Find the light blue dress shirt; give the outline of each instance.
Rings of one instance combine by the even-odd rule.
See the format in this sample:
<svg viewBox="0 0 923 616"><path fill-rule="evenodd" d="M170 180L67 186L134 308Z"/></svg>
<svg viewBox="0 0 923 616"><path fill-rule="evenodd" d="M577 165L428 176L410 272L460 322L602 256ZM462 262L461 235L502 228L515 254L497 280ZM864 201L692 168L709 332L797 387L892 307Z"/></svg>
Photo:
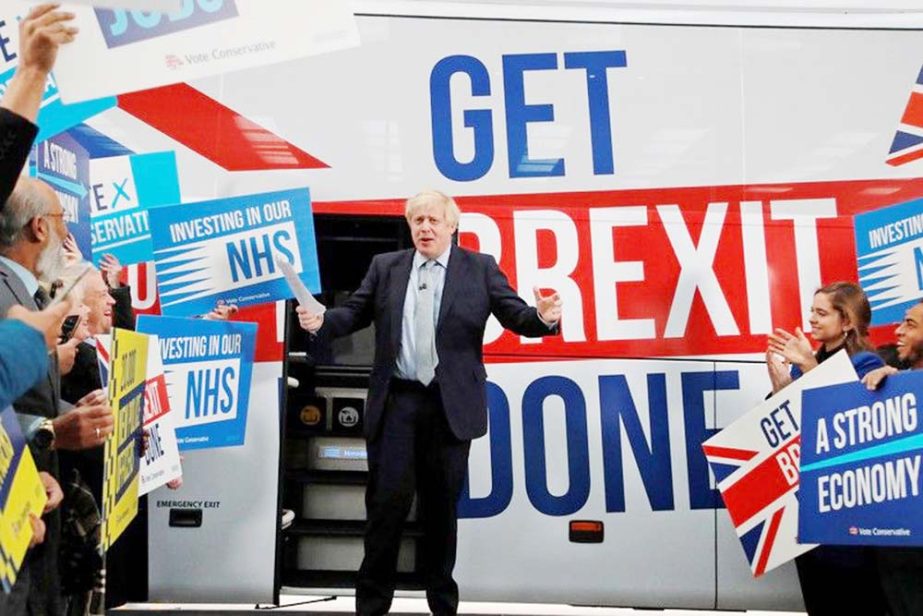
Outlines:
<svg viewBox="0 0 923 616"><path fill-rule="evenodd" d="M414 317L420 282L420 272L422 265L429 259L415 251L403 307L401 344L397 360L394 376L401 379L416 380L415 341ZM434 312L433 319L437 328L443 290L445 282L445 275L451 250L451 244L448 249L436 259L432 267L431 278L434 288L433 306Z"/></svg>

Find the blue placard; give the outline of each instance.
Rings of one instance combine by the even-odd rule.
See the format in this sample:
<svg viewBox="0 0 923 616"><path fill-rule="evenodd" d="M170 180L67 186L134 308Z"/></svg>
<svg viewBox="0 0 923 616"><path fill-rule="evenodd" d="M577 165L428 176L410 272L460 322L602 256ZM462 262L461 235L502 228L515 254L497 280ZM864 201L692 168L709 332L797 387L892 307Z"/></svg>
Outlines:
<svg viewBox="0 0 923 616"><path fill-rule="evenodd" d="M923 371L902 373L889 377L878 391L870 393L863 384L855 382L804 391L803 399L802 449L799 500L799 539L801 543L894 545L923 545L923 487L920 483L923 457L923 423L920 418L918 404L923 401Z"/></svg>
<svg viewBox="0 0 923 616"><path fill-rule="evenodd" d="M89 173L89 153L67 133L63 133L38 143L34 152L35 157L34 176L51 186L59 198L65 214L64 218L70 232L74 237L82 255L89 255L91 242L90 234Z"/></svg>
<svg viewBox="0 0 923 616"><path fill-rule="evenodd" d="M46 86L43 92L40 109L37 120L39 131L36 141L46 140L108 109L115 107L117 102L116 97L107 97L75 104L65 105L61 102L56 79L53 73L48 76ZM25 14L25 9L21 15L16 13L21 9L11 7L7 9L0 9L0 94L6 91L7 85L15 73L19 60L18 44L19 40L19 21Z"/></svg>
<svg viewBox="0 0 923 616"><path fill-rule="evenodd" d="M60 100L56 83L54 79L50 74L43 96L37 122L39 129L37 140L46 140L108 109L115 107L117 102L115 97L109 97L67 105L63 104ZM8 82L15 72L15 65L0 74L0 92L5 91Z"/></svg>
<svg viewBox="0 0 923 616"><path fill-rule="evenodd" d="M215 321L140 315L136 326L139 332L158 335L168 392L175 423L178 448L182 450L235 446L244 445L257 327L255 323Z"/></svg>
<svg viewBox="0 0 923 616"><path fill-rule="evenodd" d="M181 198L175 153L171 151L96 159L91 162L90 206L92 213L91 239L92 243L92 260L97 265L105 254L112 254L124 265L153 261L153 247L149 223L149 208L164 205L180 203Z"/></svg>
<svg viewBox="0 0 923 616"><path fill-rule="evenodd" d="M923 298L923 200L917 200L855 216L854 222L858 263L859 281L868 296L872 309L872 325L879 325L900 322L907 308Z"/></svg>
<svg viewBox="0 0 923 616"><path fill-rule="evenodd" d="M220 301L244 307L291 298L292 293L275 259L287 259L311 292L320 292L315 239L309 191L305 188L151 209L150 220L155 256L158 289L163 314L182 316L208 313Z"/></svg>

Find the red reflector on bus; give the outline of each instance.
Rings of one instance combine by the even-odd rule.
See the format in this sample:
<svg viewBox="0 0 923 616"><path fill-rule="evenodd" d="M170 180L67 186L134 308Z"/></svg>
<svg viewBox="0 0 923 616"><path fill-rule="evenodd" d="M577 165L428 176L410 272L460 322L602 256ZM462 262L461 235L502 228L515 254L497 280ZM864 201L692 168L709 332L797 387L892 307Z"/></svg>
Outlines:
<svg viewBox="0 0 923 616"><path fill-rule="evenodd" d="M604 539L604 524L600 521L593 521L582 520L578 521L571 521L569 524L569 541L577 543L602 543Z"/></svg>

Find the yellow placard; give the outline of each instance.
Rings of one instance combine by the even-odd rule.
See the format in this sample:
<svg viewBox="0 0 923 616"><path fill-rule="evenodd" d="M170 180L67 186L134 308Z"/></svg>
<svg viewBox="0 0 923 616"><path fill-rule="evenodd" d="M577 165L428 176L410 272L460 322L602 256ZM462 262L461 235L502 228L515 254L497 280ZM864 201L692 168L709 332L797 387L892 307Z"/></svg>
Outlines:
<svg viewBox="0 0 923 616"><path fill-rule="evenodd" d="M127 330L115 329L113 333L108 392L114 420L114 431L105 442L104 461L103 512L102 533L103 548L107 551L134 518L138 510L138 474L140 463L138 452L138 441L142 424L144 393L148 347L148 336Z"/></svg>
<svg viewBox="0 0 923 616"><path fill-rule="evenodd" d="M8 408L0 414L0 588L9 593L15 582L21 565L33 536L30 515L41 516L47 499L37 468L19 428L18 421L12 408Z"/></svg>

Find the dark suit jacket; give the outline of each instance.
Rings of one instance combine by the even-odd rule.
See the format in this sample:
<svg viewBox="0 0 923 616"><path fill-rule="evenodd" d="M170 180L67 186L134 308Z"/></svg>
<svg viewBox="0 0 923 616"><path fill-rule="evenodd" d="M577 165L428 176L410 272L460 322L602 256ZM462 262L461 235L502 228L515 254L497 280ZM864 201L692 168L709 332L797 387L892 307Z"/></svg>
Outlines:
<svg viewBox="0 0 923 616"><path fill-rule="evenodd" d="M13 403L14 409L18 412L52 418L56 417L59 411L60 389L60 380L56 361L51 361L47 376L40 380L30 389ZM33 297L29 294L20 278L0 261L0 315L5 316L10 307L14 305L21 305L31 310L37 310ZM50 454L46 453L35 456L38 469L53 472L49 465Z"/></svg>
<svg viewBox="0 0 923 616"><path fill-rule="evenodd" d="M11 594L0 600L0 613L12 612L27 601L32 614L59 614L61 609L57 554L60 534L60 515L57 509L44 516L46 524L46 535L44 543L30 550L24 564L28 569L28 586L18 581ZM53 418L59 413L59 377L57 360L52 360L47 376L38 381L31 389L13 403L16 412ZM0 315L5 315L11 306L19 304L33 310L37 308L33 299L18 276L0 261ZM38 470L47 472L59 479L57 454L53 451L33 452Z"/></svg>
<svg viewBox="0 0 923 616"><path fill-rule="evenodd" d="M482 353L484 329L489 315L493 313L504 327L524 336L537 337L554 334L539 318L535 308L527 305L514 291L492 257L452 246L435 333L438 358L436 376L449 426L457 439L468 440L484 435L487 429L485 373ZM342 306L326 311L321 334L339 336L364 328L374 321L376 340L375 357L366 409L365 428L367 438L375 439L400 350L403 306L413 259L414 249L376 255L360 287Z"/></svg>
<svg viewBox="0 0 923 616"><path fill-rule="evenodd" d="M34 139L38 132L38 128L33 123L6 109L0 107L0 209L2 209L20 174L26 162Z"/></svg>

